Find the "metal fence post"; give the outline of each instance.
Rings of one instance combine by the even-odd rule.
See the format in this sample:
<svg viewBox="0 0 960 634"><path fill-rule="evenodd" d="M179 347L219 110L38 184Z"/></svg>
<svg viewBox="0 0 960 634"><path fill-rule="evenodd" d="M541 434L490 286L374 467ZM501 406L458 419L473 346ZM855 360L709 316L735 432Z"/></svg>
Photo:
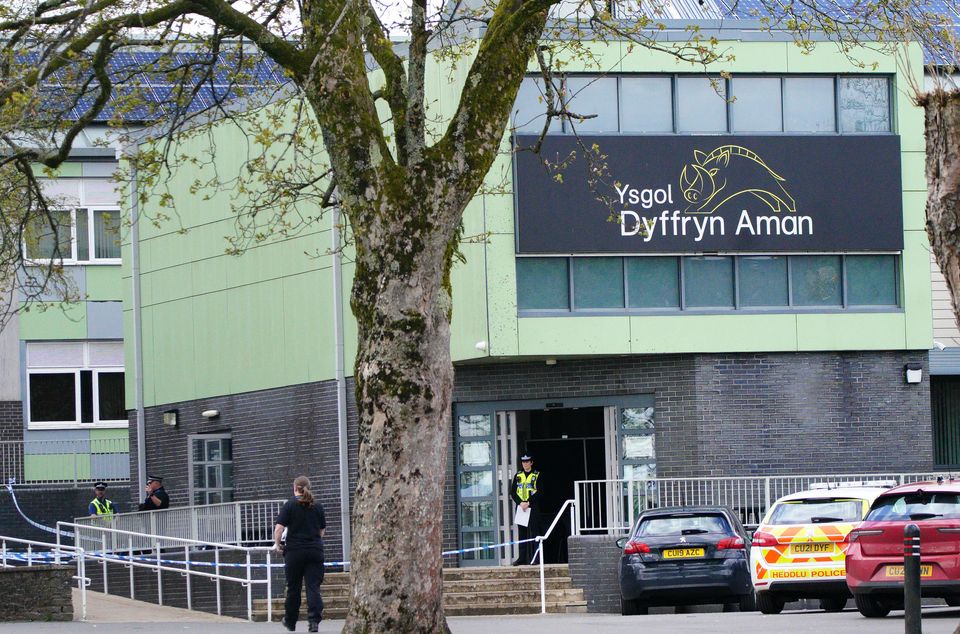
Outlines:
<svg viewBox="0 0 960 634"><path fill-rule="evenodd" d="M184 547L186 578L186 587L187 609L192 611L191 583L190 564L189 545Z"/></svg>
<svg viewBox="0 0 960 634"><path fill-rule="evenodd" d="M162 606L163 604L162 582L161 557L161 549L159 539L155 543L157 574L158 596L158 604Z"/></svg>
<svg viewBox="0 0 960 634"><path fill-rule="evenodd" d="M266 550L266 561L267 581L266 585L267 591L267 622L272 623L272 607L273 603L272 590L272 550Z"/></svg>
<svg viewBox="0 0 960 634"><path fill-rule="evenodd" d="M542 541L542 537L538 536L537 539L538 543L539 565L540 585L541 603L541 613L546 615L545 586L545 575L543 551L544 542Z"/></svg>
<svg viewBox="0 0 960 634"><path fill-rule="evenodd" d="M107 538L107 533L102 531L101 544L102 570L103 576L103 588L104 594L108 594L108 563L106 558L107 550L106 544Z"/></svg>
<svg viewBox="0 0 960 634"><path fill-rule="evenodd" d="M770 509L771 501L770 480L770 476L765 477L764 510L763 515L765 515L766 511ZM761 521L762 517L757 520L758 524Z"/></svg>
<svg viewBox="0 0 960 634"><path fill-rule="evenodd" d="M905 634L921 634L921 561L920 528L915 524L908 524L904 530L904 618Z"/></svg>
<svg viewBox="0 0 960 634"><path fill-rule="evenodd" d="M247 599L248 620L252 622L253 620L252 605L252 593L251 574L250 550L246 550L246 561Z"/></svg>

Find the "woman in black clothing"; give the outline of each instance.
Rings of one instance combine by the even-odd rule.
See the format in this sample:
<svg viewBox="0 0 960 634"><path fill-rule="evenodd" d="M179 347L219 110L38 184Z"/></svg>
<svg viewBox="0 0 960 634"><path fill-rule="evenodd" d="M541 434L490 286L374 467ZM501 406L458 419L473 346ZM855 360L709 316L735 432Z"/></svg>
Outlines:
<svg viewBox="0 0 960 634"><path fill-rule="evenodd" d="M320 593L320 585L324 577L323 537L325 530L325 518L322 505L314 499L310 489L310 480L304 476L298 476L293 483L294 497L287 501L278 515L274 532L275 549L284 554L287 588L285 604L285 614L282 621L287 630L294 632L301 604L301 589L305 577L308 609L308 632L317 632L319 623L322 619L323 602ZM281 538L285 528L287 529L286 544L281 546Z"/></svg>

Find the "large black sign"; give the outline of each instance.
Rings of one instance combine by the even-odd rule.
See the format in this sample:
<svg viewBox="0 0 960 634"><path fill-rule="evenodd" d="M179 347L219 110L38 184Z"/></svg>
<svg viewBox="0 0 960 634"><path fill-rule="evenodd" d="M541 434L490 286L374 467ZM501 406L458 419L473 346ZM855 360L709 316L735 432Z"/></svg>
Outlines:
<svg viewBox="0 0 960 634"><path fill-rule="evenodd" d="M539 156L526 151L516 154L517 253L675 253L732 251L900 251L903 247L900 145L897 135L877 136L661 136L547 137ZM601 158L588 160L584 149L595 145ZM564 166L545 168L544 159ZM531 138L519 137L520 145L531 145Z"/></svg>

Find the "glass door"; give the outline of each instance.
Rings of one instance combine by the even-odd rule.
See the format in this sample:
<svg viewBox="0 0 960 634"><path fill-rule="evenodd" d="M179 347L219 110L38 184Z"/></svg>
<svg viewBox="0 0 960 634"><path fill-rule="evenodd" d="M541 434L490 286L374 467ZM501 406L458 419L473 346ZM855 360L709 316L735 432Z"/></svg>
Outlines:
<svg viewBox="0 0 960 634"><path fill-rule="evenodd" d="M497 489L495 485L496 469L494 462L495 451L494 444L496 440L492 414L474 410L468 406L458 406L456 412L455 444L457 465L458 515L460 530L460 547L464 549L477 548L481 549L463 553L460 558L463 566L496 564L498 556L494 549L480 548L497 543Z"/></svg>
<svg viewBox="0 0 960 634"><path fill-rule="evenodd" d="M509 489L515 472L518 458L516 440L516 411L501 411L496 413L498 449L497 456L497 478L498 482L500 518L499 543L515 542L519 537L517 528L513 521L513 502L511 498ZM520 555L516 543L508 547L498 549L498 554L501 565L508 565Z"/></svg>

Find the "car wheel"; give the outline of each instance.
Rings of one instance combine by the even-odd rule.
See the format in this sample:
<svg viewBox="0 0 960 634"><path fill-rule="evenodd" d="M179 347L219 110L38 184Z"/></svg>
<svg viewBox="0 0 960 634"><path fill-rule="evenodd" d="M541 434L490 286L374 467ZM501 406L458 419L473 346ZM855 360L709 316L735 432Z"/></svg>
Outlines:
<svg viewBox="0 0 960 634"><path fill-rule="evenodd" d="M819 604L821 609L827 612L837 612L841 611L846 607L847 601L847 597L830 597L820 599Z"/></svg>
<svg viewBox="0 0 960 634"><path fill-rule="evenodd" d="M751 593L741 596L739 600L739 608L741 612L752 612L756 610L756 599L754 593Z"/></svg>
<svg viewBox="0 0 960 634"><path fill-rule="evenodd" d="M887 616L891 610L890 606L878 598L869 595L859 594L854 597L857 608L864 617L871 618L881 618Z"/></svg>
<svg viewBox="0 0 960 634"><path fill-rule="evenodd" d="M783 610L785 602L783 598L769 591L765 591L756 593L756 607L764 614L779 614Z"/></svg>
<svg viewBox="0 0 960 634"><path fill-rule="evenodd" d="M945 601L948 606L955 607L960 607L960 596L945 597Z"/></svg>

